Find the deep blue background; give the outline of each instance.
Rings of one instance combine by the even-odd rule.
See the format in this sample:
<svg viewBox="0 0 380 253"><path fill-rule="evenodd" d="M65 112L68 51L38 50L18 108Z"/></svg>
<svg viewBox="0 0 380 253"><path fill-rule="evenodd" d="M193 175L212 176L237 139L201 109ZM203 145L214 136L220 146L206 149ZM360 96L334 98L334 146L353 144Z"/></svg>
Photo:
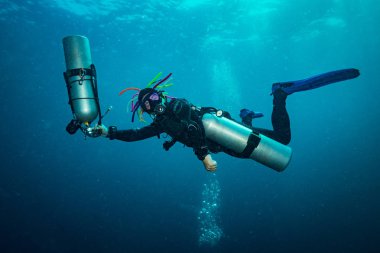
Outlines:
<svg viewBox="0 0 380 253"><path fill-rule="evenodd" d="M53 1L0 1L0 113L1 117L0 136L0 252L292 252L378 252L380 236L380 177L378 157L380 103L378 97L380 89L380 34L378 30L380 4L376 0L260 1L171 0L167 1ZM128 86L143 87L158 71L173 72L175 85L168 89L171 96L184 97L200 106L214 106L226 109L236 116L240 108L246 107L264 112L266 117L255 122L256 126L270 128L271 99L269 95L272 82L299 79L334 69L353 67L361 69L361 76L357 79L311 91L292 95L288 98L288 108L291 118L293 139L290 145L294 151L293 161L284 173L277 173L252 161L241 160L220 154L214 156L219 165L217 175L221 190L220 224L225 234L216 247L199 247L197 213L200 207L202 186L210 177L190 150L177 145L168 153L161 148L162 141L155 138L137 143L126 143L99 138L86 140L79 134L70 137L64 130L71 117L66 90L62 75L65 68L61 39L70 34L86 35L91 41L93 60L97 67L102 108L112 105L114 109L105 119L105 124L126 128L139 127L140 123L132 124L126 106L129 96L118 97L116 93Z"/></svg>

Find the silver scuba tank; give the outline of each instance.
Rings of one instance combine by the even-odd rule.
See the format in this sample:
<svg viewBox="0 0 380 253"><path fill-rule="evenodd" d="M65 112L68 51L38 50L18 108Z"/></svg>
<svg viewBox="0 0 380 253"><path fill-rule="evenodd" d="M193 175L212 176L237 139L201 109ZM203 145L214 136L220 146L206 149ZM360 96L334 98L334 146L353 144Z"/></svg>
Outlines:
<svg viewBox="0 0 380 253"><path fill-rule="evenodd" d="M94 120L96 119L99 114L99 103L97 93L95 68L92 62L89 40L83 36L68 36L63 39L63 45L66 64L66 71L64 74L68 91L70 105L73 113L74 119L80 123L88 125Z"/></svg>
<svg viewBox="0 0 380 253"><path fill-rule="evenodd" d="M291 148L276 141L261 134L253 132L252 130L240 124L225 117L215 115L215 113L207 113L203 115L202 120L205 131L206 138L211 140L226 148L230 149L239 154L246 153L246 156L262 164L279 172L283 171L288 165L291 159L292 154L292 150Z"/></svg>

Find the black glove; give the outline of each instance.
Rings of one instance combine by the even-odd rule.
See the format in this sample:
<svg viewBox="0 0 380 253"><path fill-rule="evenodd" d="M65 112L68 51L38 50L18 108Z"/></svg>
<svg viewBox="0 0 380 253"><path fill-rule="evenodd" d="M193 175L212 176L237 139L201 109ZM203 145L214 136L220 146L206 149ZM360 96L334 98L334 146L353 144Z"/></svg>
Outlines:
<svg viewBox="0 0 380 253"><path fill-rule="evenodd" d="M194 152L198 158L199 160L203 161L205 158L209 153L208 148L205 146L198 148L194 148Z"/></svg>
<svg viewBox="0 0 380 253"><path fill-rule="evenodd" d="M167 152L176 142L176 140L174 139L169 140L171 141L166 141L163 143L163 147Z"/></svg>
<svg viewBox="0 0 380 253"><path fill-rule="evenodd" d="M116 126L111 126L108 128L108 132L107 137L111 140L115 139L116 138L117 128Z"/></svg>

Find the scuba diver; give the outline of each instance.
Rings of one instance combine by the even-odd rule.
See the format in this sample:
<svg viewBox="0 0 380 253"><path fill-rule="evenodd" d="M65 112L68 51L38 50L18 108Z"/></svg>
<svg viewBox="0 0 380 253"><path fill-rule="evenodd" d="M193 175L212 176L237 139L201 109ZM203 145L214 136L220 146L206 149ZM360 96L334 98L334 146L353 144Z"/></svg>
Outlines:
<svg viewBox="0 0 380 253"><path fill-rule="evenodd" d="M207 171L215 171L217 167L217 163L211 156L212 153L224 152L232 156L242 158L252 158L251 152L259 145L256 141L250 137L245 143L246 147L243 152L237 152L233 149L219 144L211 138L205 133L205 125L202 117L208 113L213 113L220 117L226 118L236 123L228 112L215 109L211 107L197 107L185 99L168 96L164 89L171 86L170 81L171 74L160 80L161 72L144 89L134 88L128 88L121 91L119 95L131 90L137 92L132 96L131 103L132 123L137 113L140 120L144 122L143 113L150 115L153 121L150 125L137 129L119 130L114 126L107 127L102 124L86 130L87 135L93 137L104 136L112 140L119 140L129 142L138 141L156 136L159 138L162 133L166 133L172 139L163 143L164 150L168 150L178 141L186 146L193 148L195 154L202 163ZM242 121L239 125L248 128L254 133L260 134L285 145L289 144L291 137L291 131L289 117L286 107L286 100L288 96L296 92L304 91L327 85L333 83L355 78L360 75L359 70L355 69L343 69L325 73L305 79L294 81L276 83L272 84L273 108L271 118L273 130L258 128L252 126L252 119L262 117L263 113L256 113L247 109L242 109L239 115ZM253 145L247 145L252 141Z"/></svg>

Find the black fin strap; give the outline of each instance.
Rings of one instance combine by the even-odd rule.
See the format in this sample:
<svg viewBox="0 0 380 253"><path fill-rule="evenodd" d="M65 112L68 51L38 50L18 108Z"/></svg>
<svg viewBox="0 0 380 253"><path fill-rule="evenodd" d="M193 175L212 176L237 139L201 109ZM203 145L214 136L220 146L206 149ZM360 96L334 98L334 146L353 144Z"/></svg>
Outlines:
<svg viewBox="0 0 380 253"><path fill-rule="evenodd" d="M259 144L261 140L261 138L257 135L255 133L251 133L248 139L247 144L247 145L241 154L240 154L242 158L249 158L252 153L254 150Z"/></svg>

